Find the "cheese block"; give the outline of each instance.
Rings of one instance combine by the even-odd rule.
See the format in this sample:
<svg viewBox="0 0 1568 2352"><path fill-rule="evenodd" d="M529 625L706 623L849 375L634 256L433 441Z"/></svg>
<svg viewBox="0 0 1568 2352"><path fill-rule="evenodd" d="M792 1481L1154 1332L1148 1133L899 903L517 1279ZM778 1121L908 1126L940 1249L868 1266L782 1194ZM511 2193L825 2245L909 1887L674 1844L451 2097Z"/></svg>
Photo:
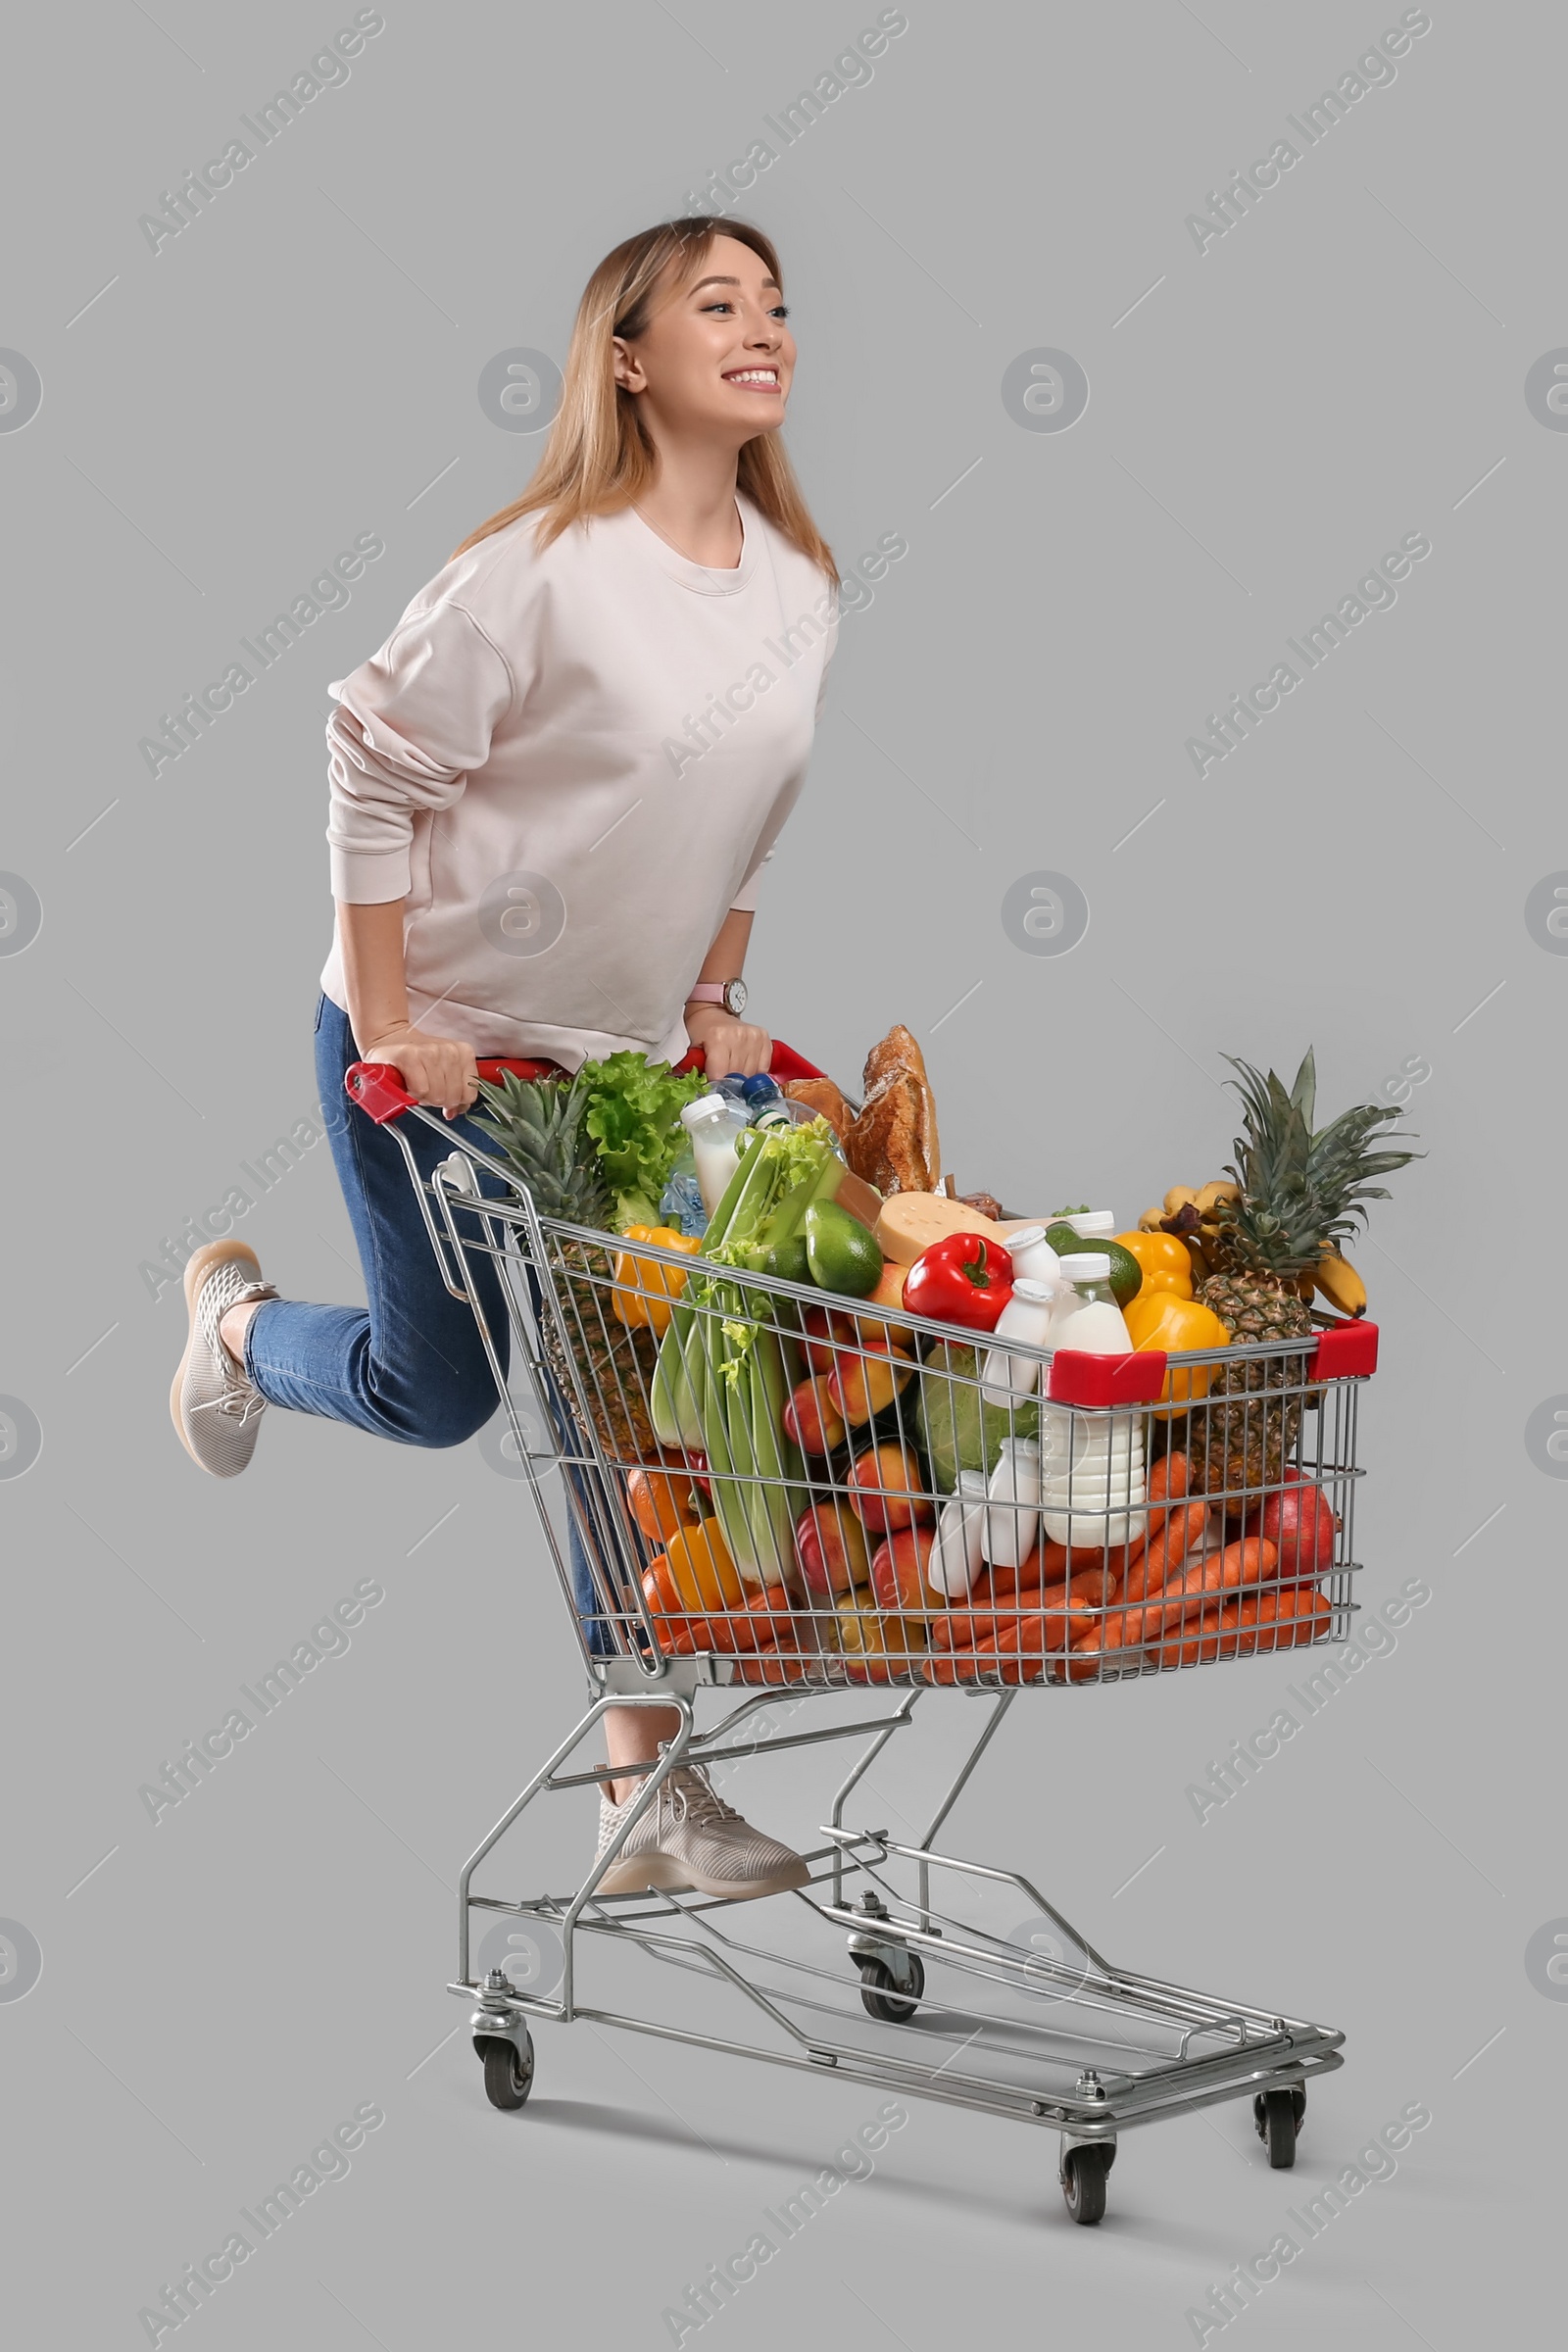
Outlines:
<svg viewBox="0 0 1568 2352"><path fill-rule="evenodd" d="M1000 1226L959 1201L936 1193L909 1192L894 1194L884 1201L873 1231L886 1258L902 1264L912 1264L932 1244L957 1233L974 1233L999 1243L1004 1240Z"/></svg>

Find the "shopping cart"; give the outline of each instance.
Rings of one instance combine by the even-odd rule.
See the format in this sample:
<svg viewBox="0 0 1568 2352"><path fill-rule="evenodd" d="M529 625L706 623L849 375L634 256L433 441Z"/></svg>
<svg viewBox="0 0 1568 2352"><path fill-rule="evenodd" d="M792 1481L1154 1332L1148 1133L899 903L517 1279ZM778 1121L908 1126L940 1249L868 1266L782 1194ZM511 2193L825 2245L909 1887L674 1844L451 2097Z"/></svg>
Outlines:
<svg viewBox="0 0 1568 2352"><path fill-rule="evenodd" d="M1063 2198L1076 2222L1099 2220L1120 2131L1248 2096L1272 2167L1292 2165L1310 2080L1342 2065L1340 2032L1113 1967L1024 1876L936 1849L936 1837L1021 1691L1070 1691L1346 1639L1351 1611L1358 1393L1376 1364L1376 1328L1314 1317L1311 1335L1201 1353L1104 1357L1009 1346L1010 1365L931 1322L540 1215L524 1183L498 1157L462 1148L421 1177L405 1121L452 1136L382 1065L351 1070L349 1095L400 1142L445 1284L472 1306L498 1387L514 1467L529 1483L590 1683L589 1708L465 1863L459 1885L458 1980L492 2103L520 2108L534 2082L530 2018L592 2021L1057 2130ZM741 1908L691 1893L602 1894L598 1885L670 1771L838 1740L863 1742L832 1802L805 1887ZM536 1798L603 1785L608 1766L567 1767L608 1707L672 1707L679 1719L618 1838L573 1890L514 1897L473 1892L474 1873ZM808 1379L826 1428L791 1425L817 1452L712 1432L718 1450L652 1435L671 1407L665 1329L677 1315L689 1348L764 1348L786 1380ZM943 1688L990 1701L923 1834L860 1826L867 1772L923 1699ZM974 1551L977 1510L983 1560L976 1585L951 1603L921 1574ZM997 1480L1000 1439L1037 1445L1048 1481ZM584 1615L573 1593L568 1520L591 1568L595 1606ZM469 1965L475 1925L507 1947L497 1966ZM979 1504L952 1495L964 1461L990 1483ZM750 1542L749 1580L738 1578L723 1528ZM659 2014L637 2014L653 1963L662 1967Z"/></svg>

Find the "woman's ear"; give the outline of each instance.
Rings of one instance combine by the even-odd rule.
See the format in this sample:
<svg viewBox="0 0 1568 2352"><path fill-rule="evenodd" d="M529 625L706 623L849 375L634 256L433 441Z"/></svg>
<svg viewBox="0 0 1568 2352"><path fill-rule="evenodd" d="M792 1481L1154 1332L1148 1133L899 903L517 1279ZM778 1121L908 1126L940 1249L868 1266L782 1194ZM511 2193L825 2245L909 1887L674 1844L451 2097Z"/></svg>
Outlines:
<svg viewBox="0 0 1568 2352"><path fill-rule="evenodd" d="M646 388L646 376L640 361L633 355L625 341L618 336L613 338L613 379L618 387L634 394Z"/></svg>

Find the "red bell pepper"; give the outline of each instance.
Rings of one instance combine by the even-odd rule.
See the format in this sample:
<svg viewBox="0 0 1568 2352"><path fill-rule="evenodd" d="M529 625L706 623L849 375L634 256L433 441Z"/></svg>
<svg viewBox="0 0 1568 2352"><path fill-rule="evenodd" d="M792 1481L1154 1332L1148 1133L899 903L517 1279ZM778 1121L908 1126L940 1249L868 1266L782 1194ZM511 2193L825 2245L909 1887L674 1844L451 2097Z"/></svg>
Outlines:
<svg viewBox="0 0 1568 2352"><path fill-rule="evenodd" d="M980 1235L959 1232L931 1245L910 1267L905 1284L903 1304L907 1312L987 1332L993 1330L1012 1294L1012 1261L1004 1247Z"/></svg>

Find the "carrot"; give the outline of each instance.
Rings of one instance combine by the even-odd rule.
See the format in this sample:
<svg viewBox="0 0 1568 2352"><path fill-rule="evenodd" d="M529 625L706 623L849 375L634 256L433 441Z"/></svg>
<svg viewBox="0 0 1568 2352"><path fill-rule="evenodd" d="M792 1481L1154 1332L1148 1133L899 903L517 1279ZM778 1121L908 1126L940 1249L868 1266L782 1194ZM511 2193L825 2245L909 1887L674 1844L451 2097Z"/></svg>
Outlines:
<svg viewBox="0 0 1568 2352"><path fill-rule="evenodd" d="M994 1600L1005 1599L1015 1594L1038 1591L1044 1583L1058 1581L1042 1573L1041 1553L1034 1552L1018 1567L993 1567L983 1570L965 1597L968 1607L984 1609Z"/></svg>
<svg viewBox="0 0 1568 2352"><path fill-rule="evenodd" d="M987 1643L983 1650L977 1649L976 1656L993 1662L1001 1682L1004 1685L1020 1686L1041 1680L1045 1670L1045 1656L1038 1646L1038 1638L1021 1626L1013 1632L1000 1636L995 1644Z"/></svg>
<svg viewBox="0 0 1568 2352"><path fill-rule="evenodd" d="M1158 1593L1191 1548L1200 1541L1207 1524L1207 1506L1202 1501L1195 1501L1174 1507L1160 1533L1152 1538L1141 1556L1129 1567L1122 1592L1124 1603L1131 1603Z"/></svg>
<svg viewBox="0 0 1568 2352"><path fill-rule="evenodd" d="M1099 1653L1138 1647L1218 1593L1259 1580L1277 1560L1277 1549L1264 1539L1247 1539L1194 1563L1176 1584L1167 1584L1162 1594L1141 1606L1123 1607L1074 1643L1074 1651L1091 1661L1082 1680L1094 1672L1093 1657Z"/></svg>
<svg viewBox="0 0 1568 2352"><path fill-rule="evenodd" d="M808 1671L807 1664L795 1656L781 1654L776 1645L764 1645L737 1660L737 1679L744 1683L756 1685L781 1686L804 1679Z"/></svg>
<svg viewBox="0 0 1568 2352"><path fill-rule="evenodd" d="M929 1647L936 1652L977 1648L1004 1638L1022 1642L1037 1656L1043 1648L1058 1652L1097 1622L1097 1614L1062 1583L1042 1591L1018 1593L1010 1602L986 1609L954 1609L933 1618L929 1624Z"/></svg>
<svg viewBox="0 0 1568 2352"><path fill-rule="evenodd" d="M1144 1533L1129 1545L1129 1567L1159 1535L1171 1514L1166 1505L1175 1503L1186 1497L1189 1492L1189 1466L1186 1454L1174 1452L1161 1457L1148 1474L1147 1493L1150 1508Z"/></svg>
<svg viewBox="0 0 1568 2352"><path fill-rule="evenodd" d="M1306 1644L1321 1638L1332 1619L1331 1606L1316 1590L1301 1586L1292 1586L1245 1599L1223 1612L1218 1654L1226 1657Z"/></svg>
<svg viewBox="0 0 1568 2352"><path fill-rule="evenodd" d="M997 1674L998 1656L995 1645L988 1644L977 1647L960 1648L947 1653L927 1655L922 1670L927 1680L938 1686L952 1686L988 1680Z"/></svg>
<svg viewBox="0 0 1568 2352"><path fill-rule="evenodd" d="M1165 1454L1153 1466L1149 1475L1147 1492L1151 1502L1181 1499L1189 1495L1189 1459L1183 1452L1173 1451Z"/></svg>
<svg viewBox="0 0 1568 2352"><path fill-rule="evenodd" d="M1194 1665L1203 1659L1228 1654L1215 1644L1226 1620L1235 1621L1235 1606L1212 1602L1203 1608L1195 1626L1189 1621L1160 1642L1146 1647L1145 1657L1160 1669Z"/></svg>

